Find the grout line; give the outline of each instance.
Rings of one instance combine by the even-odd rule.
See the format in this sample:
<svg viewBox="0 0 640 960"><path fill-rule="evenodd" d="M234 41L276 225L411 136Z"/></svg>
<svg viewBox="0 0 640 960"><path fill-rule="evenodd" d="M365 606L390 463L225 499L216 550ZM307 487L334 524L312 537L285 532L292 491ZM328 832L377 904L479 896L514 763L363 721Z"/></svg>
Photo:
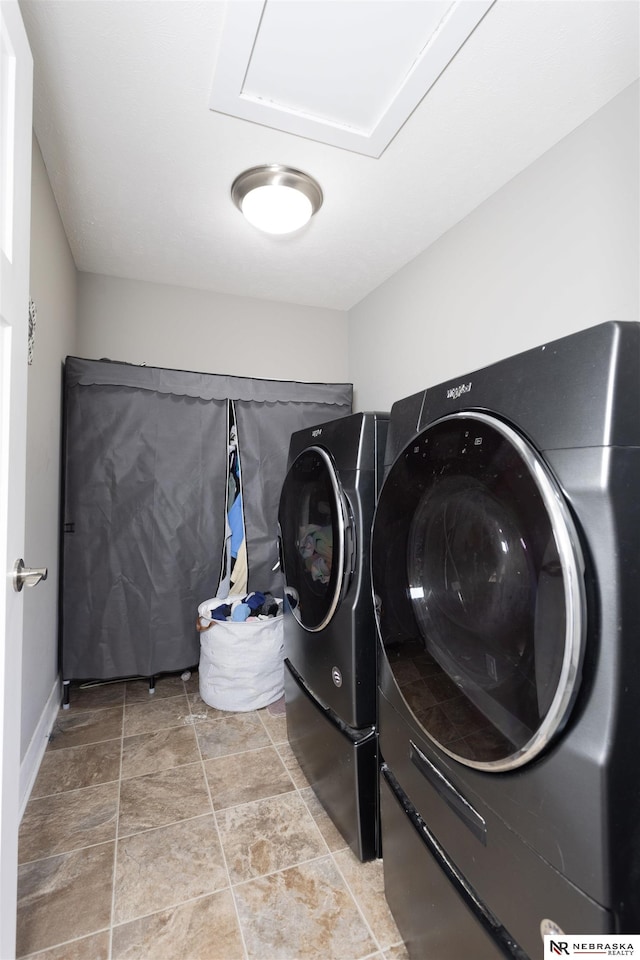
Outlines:
<svg viewBox="0 0 640 960"><path fill-rule="evenodd" d="M352 888L334 855L332 853L332 858L336 868L353 900L358 910L367 929L370 933L379 953L383 953L383 948L380 942L367 918L361 905L358 897Z"/></svg>
<svg viewBox="0 0 640 960"><path fill-rule="evenodd" d="M331 850L327 841L319 827L318 823L305 799L302 795L300 790L296 788L300 799L304 807L323 843L327 853L331 856Z"/></svg>
<svg viewBox="0 0 640 960"><path fill-rule="evenodd" d="M108 738L93 740L77 744L73 744L62 748L54 747L51 741L46 750L51 752L49 755L55 754L60 751L73 749L77 747L94 746L98 744L111 742L118 739L118 737L112 737ZM57 736L65 735L63 734L67 731L58 731ZM58 737L54 736L50 740L54 740Z"/></svg>
<svg viewBox="0 0 640 960"><path fill-rule="evenodd" d="M330 847L328 842L322 833L317 820L313 813L311 807L303 793L306 791L311 791L311 796L315 799L317 803L320 803L315 793L311 784L305 778L305 782L303 786L298 786L295 782L293 776L289 773L295 787L309 814L313 820L321 834L329 852L333 856L334 851ZM344 845L334 852L339 852L344 849L348 849L348 842L343 838ZM305 776L294 754L294 760L303 777ZM323 810L324 814L331 820L326 811ZM282 756L281 761L284 763Z"/></svg>
<svg viewBox="0 0 640 960"><path fill-rule="evenodd" d="M211 795L203 764L199 743L196 735L196 742L200 759L191 762L195 764L199 762L210 804L210 811L186 818L135 832L122 837L123 840L170 827L178 823L183 823L211 817L216 828L221 851L224 859L224 854L215 817ZM227 886L207 892L201 895L183 900L179 900L174 903L166 905L159 910L154 910L150 913L130 918L117 923L112 912L111 937L112 946L114 928L123 926L157 914L178 909L186 904L198 901L222 892L226 889L230 891L230 885L227 881ZM229 882L229 876L225 858L225 870ZM168 770L180 769L181 765L169 768ZM124 778L124 782L128 782L131 778ZM166 773L166 769L157 773ZM115 890L114 892L114 908L115 906ZM152 774L145 774L141 776L154 775ZM188 706L190 705L187 695Z"/></svg>
<svg viewBox="0 0 640 960"><path fill-rule="evenodd" d="M157 826L148 827L129 833L122 835L119 839L124 841L136 837L142 836L158 830L164 830L178 825L192 822L196 820L203 819L211 815L211 811L198 814L170 821Z"/></svg>
<svg viewBox="0 0 640 960"><path fill-rule="evenodd" d="M120 754L118 795L116 811L116 821L112 886L112 899L109 932L108 957L111 958L113 945L113 931L115 915L118 857L119 828L120 806L120 797L122 782L123 748L124 744L124 730L126 707L126 685L125 687L125 695L122 710L122 721Z"/></svg>
<svg viewBox="0 0 640 960"><path fill-rule="evenodd" d="M35 798L29 806L29 812L33 811L35 805L46 804L45 814L46 822L45 827L50 828L53 822L52 813L52 801L59 801L63 806L71 794L82 794L86 797L90 791L98 791L118 784L117 779L103 783L91 785L62 792L39 798ZM19 866L76 852L80 850L102 845L112 841L108 839L97 840L81 843L77 846L73 845L74 840L79 841L83 840L82 833L74 829L74 833L66 838L72 845L26 860L19 860ZM28 817L23 821L25 828L29 826ZM38 829L39 824L31 824L31 829ZM108 794L103 802L108 803L110 799ZM115 793L119 793L120 788L116 787ZM116 795L116 810L119 799ZM99 826L108 824L108 819Z"/></svg>
<svg viewBox="0 0 640 960"><path fill-rule="evenodd" d="M45 856L19 863L18 867L20 868L54 859L58 857L66 857L83 851L113 843L115 841L110 839L87 844L83 846L67 849L48 854Z"/></svg>
<svg viewBox="0 0 640 960"><path fill-rule="evenodd" d="M102 787L112 783L118 783L120 778L114 777L113 779L101 781L80 786L76 786L70 787L64 790L59 790L48 794L44 794L30 797L29 802L38 802L44 800L51 800L60 797L66 796L71 793L81 790L87 790Z"/></svg>
<svg viewBox="0 0 640 960"><path fill-rule="evenodd" d="M59 948L78 943L85 939L96 936L102 933L109 933L110 927L106 926L87 934L81 934L81 935L51 946L42 948L42 950L21 956L18 960L38 960L53 950L57 951Z"/></svg>
<svg viewBox="0 0 640 960"><path fill-rule="evenodd" d="M243 927L241 922L236 899L232 889L231 878L228 862L221 835L215 808L208 779L206 773L205 764L205 760L202 753L195 723L194 722L193 727L197 746L200 757L202 772L209 797L211 808L211 813L213 820L223 861L229 891L231 895L233 907L239 932L245 959L248 958L248 952ZM191 710L191 702L189 702L189 707Z"/></svg>
<svg viewBox="0 0 640 960"><path fill-rule="evenodd" d="M328 841L323 837L333 863L345 886L356 906L357 910L360 915L376 946L376 951L366 956L368 957L375 957L384 952L378 938L375 934L365 915L358 898L341 869L337 860L335 854L350 850L348 843L344 840L344 846L334 851L329 846ZM311 785L307 781L305 786L296 788L306 806L316 825L320 829L308 803L302 793L303 790L311 790L313 797L317 800L316 796ZM368 960L366 957L362 960Z"/></svg>
<svg viewBox="0 0 640 960"><path fill-rule="evenodd" d="M290 864L286 866L240 880L231 885L232 892L233 890L252 883L259 880L285 873L296 868L323 861L328 859L329 853L322 853L316 856Z"/></svg>
<svg viewBox="0 0 640 960"><path fill-rule="evenodd" d="M179 763L169 767L165 767L155 770L151 770L141 773L136 773L132 775L119 777L123 783L129 783L136 780L141 780L145 778L156 777L161 777L174 771L184 771L189 767L197 765L201 762L199 756L184 763Z"/></svg>
<svg viewBox="0 0 640 960"><path fill-rule="evenodd" d="M142 914L113 924L113 928L120 928L139 921L148 919L163 913L174 911L186 905L196 903L218 894L227 892L229 888L223 887L222 888L197 895L181 901L165 906L146 914ZM24 958L24 960L30 960L30 958Z"/></svg>
<svg viewBox="0 0 640 960"><path fill-rule="evenodd" d="M296 792L295 784L291 790L284 790L280 792L262 796L253 800L248 800L217 807L214 809L214 813L227 813L227 811L236 810L244 806L265 801L270 801L292 795Z"/></svg>

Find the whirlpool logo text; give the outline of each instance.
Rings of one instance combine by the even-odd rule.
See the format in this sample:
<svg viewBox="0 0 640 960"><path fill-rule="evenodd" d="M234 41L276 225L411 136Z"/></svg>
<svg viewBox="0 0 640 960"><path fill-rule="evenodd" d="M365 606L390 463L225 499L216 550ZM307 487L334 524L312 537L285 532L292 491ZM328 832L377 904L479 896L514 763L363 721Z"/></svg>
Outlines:
<svg viewBox="0 0 640 960"><path fill-rule="evenodd" d="M472 382L460 384L447 390L447 394L446 395L447 399L458 399L462 395L470 392L472 387Z"/></svg>

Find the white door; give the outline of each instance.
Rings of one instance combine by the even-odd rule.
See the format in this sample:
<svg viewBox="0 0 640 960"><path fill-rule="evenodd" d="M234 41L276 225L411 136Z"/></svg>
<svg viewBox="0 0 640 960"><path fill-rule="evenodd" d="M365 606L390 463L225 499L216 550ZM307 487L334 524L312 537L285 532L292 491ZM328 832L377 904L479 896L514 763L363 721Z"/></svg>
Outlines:
<svg viewBox="0 0 640 960"><path fill-rule="evenodd" d="M25 488L30 219L32 84L32 59L17 0L0 0L1 112L0 147L0 225L1 239L0 310L0 568L5 570L4 584L0 588L0 958L15 957L17 866L17 846L19 795L23 594L14 590L11 576L15 560L23 557L25 518Z"/></svg>

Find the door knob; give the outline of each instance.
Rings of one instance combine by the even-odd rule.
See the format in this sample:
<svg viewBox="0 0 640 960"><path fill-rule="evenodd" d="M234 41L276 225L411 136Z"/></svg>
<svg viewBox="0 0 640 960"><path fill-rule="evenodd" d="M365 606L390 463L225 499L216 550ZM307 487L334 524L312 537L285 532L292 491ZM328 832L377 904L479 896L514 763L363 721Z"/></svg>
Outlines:
<svg viewBox="0 0 640 960"><path fill-rule="evenodd" d="M15 563L12 574L13 587L16 592L20 592L25 584L28 588L36 585L42 580L47 580L48 571L46 567L38 568L31 568L25 567L22 557Z"/></svg>

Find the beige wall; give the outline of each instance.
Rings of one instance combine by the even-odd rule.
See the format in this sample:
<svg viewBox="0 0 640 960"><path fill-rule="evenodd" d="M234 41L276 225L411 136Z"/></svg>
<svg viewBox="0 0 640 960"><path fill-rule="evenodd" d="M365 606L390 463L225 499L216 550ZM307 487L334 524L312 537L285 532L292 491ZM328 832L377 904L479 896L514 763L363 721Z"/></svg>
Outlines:
<svg viewBox="0 0 640 960"><path fill-rule="evenodd" d="M638 195L639 87L636 82L555 146L349 312L349 375L355 386L356 409L389 409L393 402L440 381L463 374L533 346L607 320L639 320L639 199Z"/></svg>
<svg viewBox="0 0 640 960"><path fill-rule="evenodd" d="M79 327L78 355L92 359L104 358L174 368L261 378L318 382L348 382L347 347L347 314L340 311L232 296L174 286L80 273L78 305Z"/></svg>
<svg viewBox="0 0 640 960"><path fill-rule="evenodd" d="M49 729L42 729L43 713L57 685L57 598L58 576L61 421L61 374L63 358L76 349L76 269L62 225L38 144L34 136L33 145L32 177L30 295L36 305L37 319L33 362L28 371L26 522L25 541L25 563L29 566L48 566L48 579L34 589L24 591L24 642L23 647L21 753L26 780L44 745Z"/></svg>

